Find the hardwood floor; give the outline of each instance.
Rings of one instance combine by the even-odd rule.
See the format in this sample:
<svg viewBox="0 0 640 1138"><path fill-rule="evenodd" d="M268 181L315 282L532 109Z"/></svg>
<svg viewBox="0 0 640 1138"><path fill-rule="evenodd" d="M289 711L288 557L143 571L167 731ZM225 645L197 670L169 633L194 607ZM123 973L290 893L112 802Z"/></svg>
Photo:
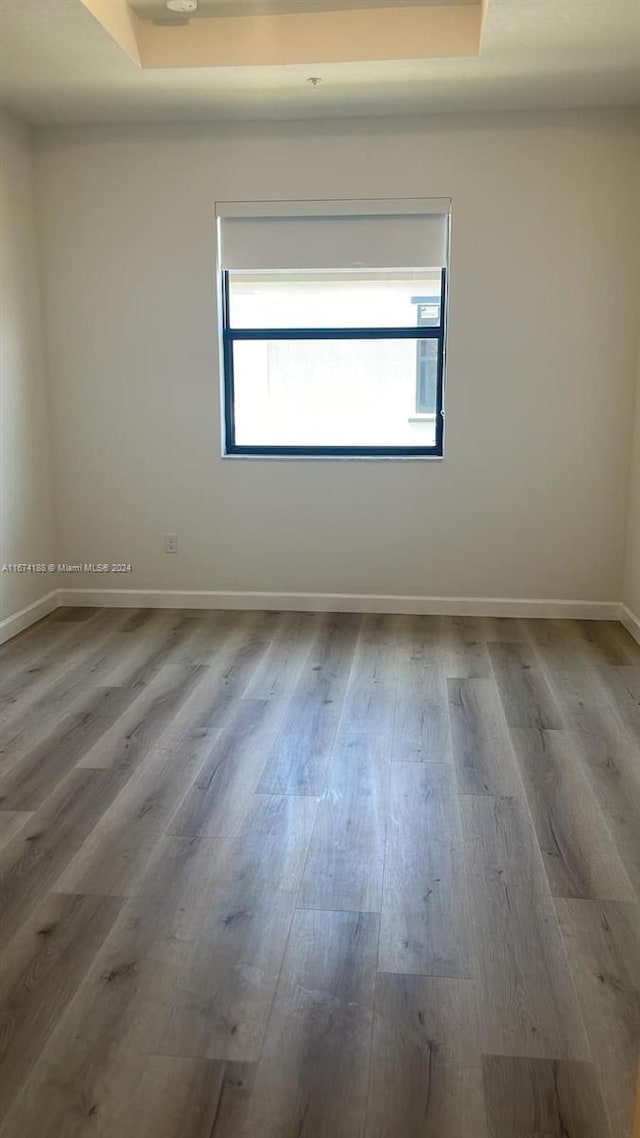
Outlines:
<svg viewBox="0 0 640 1138"><path fill-rule="evenodd" d="M0 1138L578 1138L630 1138L640 1045L640 648L618 624L345 614L136 611L61 609L0 649Z"/></svg>

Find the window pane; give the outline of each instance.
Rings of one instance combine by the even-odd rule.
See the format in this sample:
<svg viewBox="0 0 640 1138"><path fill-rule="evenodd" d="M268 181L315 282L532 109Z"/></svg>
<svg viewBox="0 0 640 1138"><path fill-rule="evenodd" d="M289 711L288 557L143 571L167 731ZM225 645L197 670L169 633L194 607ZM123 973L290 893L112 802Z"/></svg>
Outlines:
<svg viewBox="0 0 640 1138"><path fill-rule="evenodd" d="M230 273L229 280L230 323L232 328L321 328L356 327L414 327L418 324L437 326L440 314L441 269L415 272L392 270L357 274L350 272L258 274Z"/></svg>
<svg viewBox="0 0 640 1138"><path fill-rule="evenodd" d="M438 342L432 339L417 342L417 374L416 397L416 412L420 414L428 412L434 407L436 399L438 364Z"/></svg>
<svg viewBox="0 0 640 1138"><path fill-rule="evenodd" d="M420 340L370 340L238 341L234 342L235 440L239 446L419 446L434 446L436 430L436 388L425 385L420 413L416 414L416 378Z"/></svg>

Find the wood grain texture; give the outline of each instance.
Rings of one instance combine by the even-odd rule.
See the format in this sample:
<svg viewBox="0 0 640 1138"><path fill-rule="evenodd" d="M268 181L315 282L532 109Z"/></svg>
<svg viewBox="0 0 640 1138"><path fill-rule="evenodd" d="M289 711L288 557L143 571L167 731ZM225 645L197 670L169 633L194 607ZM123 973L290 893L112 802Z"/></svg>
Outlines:
<svg viewBox="0 0 640 1138"><path fill-rule="evenodd" d="M447 678L467 679L491 676L492 672L482 618L453 616L435 618L437 631L439 651Z"/></svg>
<svg viewBox="0 0 640 1138"><path fill-rule="evenodd" d="M589 1063L486 1056L483 1062L489 1138L609 1138L610 1133L598 1090L594 1069Z"/></svg>
<svg viewBox="0 0 640 1138"><path fill-rule="evenodd" d="M340 723L339 737L343 739L348 735L368 735L383 740L386 747L390 747L395 714L398 682L397 653L394 618L383 614L377 615L365 614L362 619L351 664Z"/></svg>
<svg viewBox="0 0 640 1138"><path fill-rule="evenodd" d="M636 745L640 744L640 667L631 665L627 666L610 666L601 666L599 671L610 699L613 706L624 723L627 730L635 740Z"/></svg>
<svg viewBox="0 0 640 1138"><path fill-rule="evenodd" d="M365 1138L410 1138L432 1134L438 1138L487 1138L473 981L380 973L377 979L371 1064L369 1100Z"/></svg>
<svg viewBox="0 0 640 1138"><path fill-rule="evenodd" d="M57 784L78 762L95 741L99 740L135 697L131 690L118 688L98 688L81 710L63 719L60 727L13 766L6 778L0 780L0 805L7 810L33 810L44 803Z"/></svg>
<svg viewBox="0 0 640 1138"><path fill-rule="evenodd" d="M379 958L380 971L440 976L469 976L471 969L461 835L453 772L449 764L392 763L390 813L386 855Z"/></svg>
<svg viewBox="0 0 640 1138"><path fill-rule="evenodd" d="M140 689L145 687L155 679L169 661L187 664L193 662L187 647L199 628L199 620L189 613L167 611L153 614L144 622L139 619L129 628L125 622L116 641L116 652L109 657L110 668L101 681L107 686L120 686Z"/></svg>
<svg viewBox="0 0 640 1138"><path fill-rule="evenodd" d="M50 615L41 619L9 640L0 645L0 695L5 681L12 683L16 673L27 661L34 660L38 666L43 655L52 648L53 643L65 640L63 636L71 634L58 623L54 623Z"/></svg>
<svg viewBox="0 0 640 1138"><path fill-rule="evenodd" d="M59 674L61 661L77 642L78 634L76 625L55 621L52 614L24 631L14 638L0 646L0 707L6 701L11 702L14 695L22 689L23 683L38 682L48 669ZM100 615L100 621L111 623L114 618L103 611ZM81 631L80 638L83 643L86 635ZM94 609L90 616L96 615Z"/></svg>
<svg viewBox="0 0 640 1138"><path fill-rule="evenodd" d="M124 781L121 773L74 770L60 785L41 809L34 813L0 852L0 944L5 943L29 916L33 908L55 885L58 878L93 827L122 787Z"/></svg>
<svg viewBox="0 0 640 1138"><path fill-rule="evenodd" d="M88 970L83 985L53 1031L0 1134L31 1134L77 1136L95 1132L97 1122L103 1134L107 1134L123 1098L133 1100L149 1054L153 1054L166 1020L164 1008L174 989L182 957L192 949L195 932L205 920L215 872L208 842L166 838L162 850L143 880L134 902L124 908L107 941Z"/></svg>
<svg viewBox="0 0 640 1138"><path fill-rule="evenodd" d="M471 917L477 967L480 1030L483 1050L488 1053L545 1058L589 1058L588 1046L575 990L529 815L522 803L510 798L467 797L462 800L463 828L467 839L466 858Z"/></svg>
<svg viewBox="0 0 640 1138"><path fill-rule="evenodd" d="M114 1106L111 1133L123 1138L228 1138L235 1133L244 1116L254 1077L254 1065L242 1063L168 1056L149 1056L144 1064L134 1097ZM97 1134L106 1135L107 1131L98 1123Z"/></svg>
<svg viewBox="0 0 640 1138"><path fill-rule="evenodd" d="M256 789L284 711L279 701L246 699L239 701L228 727L220 733L210 746L208 755L192 787L186 794L169 827L169 833L187 837L232 837L242 833L243 825L255 799Z"/></svg>
<svg viewBox="0 0 640 1138"><path fill-rule="evenodd" d="M372 914L298 911L294 921L271 1016L269 1031L245 1118L233 1133L245 1138L259 1134L269 1138L296 1138L305 1134L318 1138L352 1138L360 1133L365 1117L374 993L379 916Z"/></svg>
<svg viewBox="0 0 640 1138"><path fill-rule="evenodd" d="M394 625L397 642L396 666L397 682L396 710L393 736L392 759L400 761L428 761L443 762L450 761L451 753L449 723L445 698L446 684L443 658L435 651L429 618L397 617Z"/></svg>
<svg viewBox="0 0 640 1138"><path fill-rule="evenodd" d="M526 727L540 729L561 729L563 724L559 711L541 670L536 665L534 653L525 645L518 642L508 643L496 643L489 644L489 653L508 724L512 727Z"/></svg>
<svg viewBox="0 0 640 1138"><path fill-rule="evenodd" d="M211 623L207 621L193 632L184 648L185 662L198 670L201 680L194 688L191 695L163 733L162 745L172 745L187 733L192 736L223 729L235 712L239 699L243 698L270 642L270 636L276 627L277 613L246 613L240 621L235 614L224 614L227 619Z"/></svg>
<svg viewBox="0 0 640 1138"><path fill-rule="evenodd" d="M585 706L571 720L575 726L572 735L576 759L589 782L608 827L637 899L640 900L640 768L637 745L613 709L597 706Z"/></svg>
<svg viewBox="0 0 640 1138"><path fill-rule="evenodd" d="M65 623L69 622L78 623L83 623L87 621L99 611L96 607L72 606L57 608L51 616L52 623Z"/></svg>
<svg viewBox="0 0 640 1138"><path fill-rule="evenodd" d="M512 739L550 889L554 896L631 900L633 896L631 886L595 797L576 760L572 738L568 732L527 729L512 729Z"/></svg>
<svg viewBox="0 0 640 1138"><path fill-rule="evenodd" d="M158 843L164 835L189 783L194 779L211 744L209 738L185 742L181 748L157 749L151 752L94 826L57 882L56 889L61 892L108 895L125 897L131 894L146 869Z"/></svg>
<svg viewBox="0 0 640 1138"><path fill-rule="evenodd" d="M640 664L640 647L627 630L621 623L614 621L578 621L577 624L580 636L590 645L594 645L600 660L609 664Z"/></svg>
<svg viewBox="0 0 640 1138"><path fill-rule="evenodd" d="M46 1042L50 1033L83 979L89 966L116 919L121 907L119 902L109 899L51 894L38 906L4 951L2 974L0 978L0 1119L4 1116Z"/></svg>
<svg viewBox="0 0 640 1138"><path fill-rule="evenodd" d="M114 718L96 738L94 732L89 745L84 745L80 765L94 769L125 767L134 769L160 738L165 728L170 725L178 709L198 687L203 675L202 667L181 664L167 663L154 678L141 688L117 688L108 690L121 693L125 696L136 695L123 702L122 713Z"/></svg>
<svg viewBox="0 0 640 1138"><path fill-rule="evenodd" d="M14 836L31 817L31 812L17 811L0 811L0 849L10 841Z"/></svg>
<svg viewBox="0 0 640 1138"><path fill-rule="evenodd" d="M191 655L191 663L212 667L221 686L229 693L237 696L244 695L248 686L263 663L264 658L283 619L283 614L272 611L243 612L241 619L237 613L209 613L202 634L196 633L197 640Z"/></svg>
<svg viewBox="0 0 640 1138"><path fill-rule="evenodd" d="M317 795L324 790L326 773L351 667L361 621L356 615L330 616L322 626L291 699L284 721L268 760L259 788L262 792L278 794L285 793Z"/></svg>
<svg viewBox="0 0 640 1138"><path fill-rule="evenodd" d="M265 700L290 696L294 690L309 654L311 644L321 624L321 619L318 614L302 612L287 612L282 613L269 645L245 692L247 698Z"/></svg>
<svg viewBox="0 0 640 1138"><path fill-rule="evenodd" d="M258 807L263 819L253 825L252 832L237 838L205 843L203 853L215 867L215 878L210 889L206 913L192 946L182 953L156 1049L160 1053L249 1061L259 1058L276 985L293 915L316 809L315 801L305 797L264 798Z"/></svg>
<svg viewBox="0 0 640 1138"><path fill-rule="evenodd" d="M640 958L640 648L614 623L343 614L80 610L55 614L0 648L0 962L0 1138L362 1138L627 1138L639 1042Z"/></svg>
<svg viewBox="0 0 640 1138"><path fill-rule="evenodd" d="M565 663L595 666L611 663L616 664L640 662L638 647L621 624L607 621L591 622L567 619L561 620L532 620L523 621L527 637L541 652L557 663ZM502 640L508 639L503 635Z"/></svg>
<svg viewBox="0 0 640 1138"><path fill-rule="evenodd" d="M582 1010L613 1136L630 1134L634 1107L637 1069L640 1052L640 916L635 905L596 901L565 901L557 901L557 909L564 938L574 970Z"/></svg>
<svg viewBox="0 0 640 1138"><path fill-rule="evenodd" d="M452 750L459 792L463 794L518 794L521 789L508 728L494 681L478 677L477 679L448 679L449 712L451 720Z"/></svg>
<svg viewBox="0 0 640 1138"><path fill-rule="evenodd" d="M31 659L3 684L0 696L0 746L18 747L23 750L34 745L38 738L61 717L67 714L86 688L87 682L111 686L105 681L119 653L119 631L126 619L126 613L103 610L86 622L70 626L72 631L62 646L51 647L36 660Z"/></svg>
<svg viewBox="0 0 640 1138"><path fill-rule="evenodd" d="M365 734L346 738L335 748L331 767L327 776L328 788L320 802L299 897L298 905L303 908L332 909L381 912L384 862L389 801L390 767L387 750Z"/></svg>
<svg viewBox="0 0 640 1138"><path fill-rule="evenodd" d="M326 777L326 790L320 802L298 902L299 907L380 912L390 784L390 759L396 694L395 641L390 634L392 623L387 617L365 617L354 660L349 683Z"/></svg>
<svg viewBox="0 0 640 1138"><path fill-rule="evenodd" d="M526 624L546 626L550 624L559 625L560 621L538 620L527 621L521 618L497 617L475 618L479 630L478 634L488 645L492 642L518 642L528 643L531 637Z"/></svg>

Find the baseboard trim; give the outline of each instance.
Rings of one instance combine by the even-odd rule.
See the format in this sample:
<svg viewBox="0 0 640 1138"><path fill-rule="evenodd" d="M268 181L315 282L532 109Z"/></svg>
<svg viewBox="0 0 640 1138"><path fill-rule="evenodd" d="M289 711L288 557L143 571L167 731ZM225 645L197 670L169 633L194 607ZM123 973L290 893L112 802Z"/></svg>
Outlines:
<svg viewBox="0 0 640 1138"><path fill-rule="evenodd" d="M401 595L378 595L210 591L118 590L61 589L59 593L60 605L159 608L364 612L465 616L493 616L596 620L619 620L620 607L617 602L491 598L440 597Z"/></svg>
<svg viewBox="0 0 640 1138"><path fill-rule="evenodd" d="M0 644L4 643L57 608L60 603L58 590L53 590L47 594L19 611L0 621Z"/></svg>
<svg viewBox="0 0 640 1138"><path fill-rule="evenodd" d="M621 604L619 612L619 620L635 640L640 644L640 618L633 613L625 604Z"/></svg>
<svg viewBox="0 0 640 1138"><path fill-rule="evenodd" d="M626 605L616 602L496 598L432 597L428 596L254 592L103 589L61 589L52 591L23 609L0 621L0 644L4 643L60 606L79 606L150 608L359 612L430 615L521 617L547 619L618 620L640 644L640 620Z"/></svg>

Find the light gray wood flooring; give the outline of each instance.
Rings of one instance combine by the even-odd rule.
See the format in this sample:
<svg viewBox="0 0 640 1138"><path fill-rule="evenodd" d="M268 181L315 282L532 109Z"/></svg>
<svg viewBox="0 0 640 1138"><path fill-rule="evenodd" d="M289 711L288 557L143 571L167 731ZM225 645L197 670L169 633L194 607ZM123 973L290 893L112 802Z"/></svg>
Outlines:
<svg viewBox="0 0 640 1138"><path fill-rule="evenodd" d="M0 649L0 1138L628 1138L631 1132L640 1038L640 648L619 624L350 614L190 612L61 609Z"/></svg>

